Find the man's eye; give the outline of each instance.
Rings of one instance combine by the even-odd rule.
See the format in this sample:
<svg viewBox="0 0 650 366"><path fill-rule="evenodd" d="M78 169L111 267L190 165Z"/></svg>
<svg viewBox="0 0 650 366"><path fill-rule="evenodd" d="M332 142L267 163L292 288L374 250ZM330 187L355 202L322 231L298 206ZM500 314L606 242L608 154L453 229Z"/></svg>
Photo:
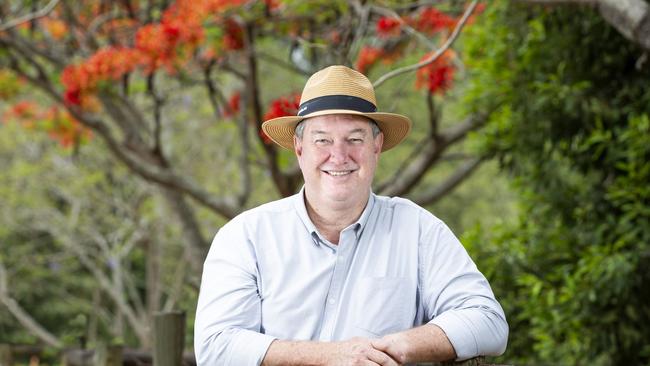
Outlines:
<svg viewBox="0 0 650 366"><path fill-rule="evenodd" d="M329 142L329 140L325 139L316 139L315 142L317 144L325 144Z"/></svg>
<svg viewBox="0 0 650 366"><path fill-rule="evenodd" d="M353 143L357 143L356 144L364 142L363 141L363 139L359 138L351 138L349 141Z"/></svg>

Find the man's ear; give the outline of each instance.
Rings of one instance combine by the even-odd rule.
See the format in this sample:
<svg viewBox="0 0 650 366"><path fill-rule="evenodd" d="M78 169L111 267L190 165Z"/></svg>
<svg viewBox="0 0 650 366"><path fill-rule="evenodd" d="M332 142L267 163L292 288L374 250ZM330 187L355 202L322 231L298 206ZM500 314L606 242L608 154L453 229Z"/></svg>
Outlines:
<svg viewBox="0 0 650 366"><path fill-rule="evenodd" d="M375 154L379 154L381 153L384 139L384 135L383 132L380 132L374 139L374 152Z"/></svg>
<svg viewBox="0 0 650 366"><path fill-rule="evenodd" d="M302 141L295 135L293 136L294 150L296 156L300 157L302 154Z"/></svg>

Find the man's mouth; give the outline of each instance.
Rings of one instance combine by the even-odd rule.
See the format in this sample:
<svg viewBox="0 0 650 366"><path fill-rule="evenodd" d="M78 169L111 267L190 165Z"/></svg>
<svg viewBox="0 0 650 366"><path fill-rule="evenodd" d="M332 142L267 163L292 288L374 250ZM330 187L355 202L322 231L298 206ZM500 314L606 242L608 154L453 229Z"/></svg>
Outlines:
<svg viewBox="0 0 650 366"><path fill-rule="evenodd" d="M332 176L343 176L351 174L354 170L326 170L322 171Z"/></svg>

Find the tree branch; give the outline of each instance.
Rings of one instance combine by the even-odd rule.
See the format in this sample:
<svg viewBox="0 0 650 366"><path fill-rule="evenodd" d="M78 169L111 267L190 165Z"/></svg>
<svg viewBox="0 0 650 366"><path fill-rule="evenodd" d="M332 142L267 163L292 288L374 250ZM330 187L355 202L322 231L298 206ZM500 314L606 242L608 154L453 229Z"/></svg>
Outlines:
<svg viewBox="0 0 650 366"><path fill-rule="evenodd" d="M354 44L359 44L359 40L361 40L366 32L368 27L369 21L370 10L368 6L364 4L359 0L348 0L349 4L355 11L359 20L359 24L353 34L348 35L345 40L348 44L346 47L349 53L353 50L354 49L350 46ZM349 60L350 56L348 53L347 57L345 57ZM345 30L349 30L349 26L348 28Z"/></svg>
<svg viewBox="0 0 650 366"><path fill-rule="evenodd" d="M255 124L258 132L261 128L262 121L262 114L260 97L259 92L259 84L257 68L257 61L255 57L254 28L253 23L247 23L244 27L245 32L244 37L248 70L247 87L250 96L249 100L252 107ZM293 188L289 186L288 181L279 168L277 160L277 148L273 145L265 143L261 135L256 133L266 155L269 170L276 188L281 195L286 197L294 193Z"/></svg>
<svg viewBox="0 0 650 366"><path fill-rule="evenodd" d="M628 39L638 44L646 50L650 50L650 7L646 1L640 0L599 0L599 10L602 17Z"/></svg>
<svg viewBox="0 0 650 366"><path fill-rule="evenodd" d="M63 60L51 53L39 48L34 45L27 42L18 34L13 30L8 30L4 36L0 31L0 40L7 43L7 46L14 48L26 58L29 60L33 60L40 56L58 68L62 69L65 65Z"/></svg>
<svg viewBox="0 0 650 366"><path fill-rule="evenodd" d="M8 291L6 270L3 263L0 261L0 301L18 321L20 324L32 334L49 346L57 348L61 348L63 344L58 338L48 331L41 325L27 312L22 308L18 302L9 295Z"/></svg>
<svg viewBox="0 0 650 366"><path fill-rule="evenodd" d="M122 292L117 290L106 275L87 254L82 244L78 242L77 238L61 230L66 224L57 221L57 215L53 215L45 215L39 219L35 220L35 227L51 234L63 245L75 253L80 262L93 276L97 281L99 285L109 296L114 302L117 307L126 317L141 344L146 345L149 343L149 331L147 323L141 320L129 305Z"/></svg>
<svg viewBox="0 0 650 366"><path fill-rule="evenodd" d="M109 128L102 121L84 113L77 108L67 106L68 110L76 119L102 137L113 154L133 171L148 181L154 182L164 186L182 191L203 205L226 218L233 218L240 210L235 199L230 197L220 198L213 196L192 180L179 175L172 172L170 168L160 167L158 162L136 145L131 144L131 150L118 141ZM35 86L39 88L60 104L65 105L62 97L52 86L48 80L42 80L33 76L18 68L12 68L19 74L25 77Z"/></svg>
<svg viewBox="0 0 650 366"><path fill-rule="evenodd" d="M463 181L467 178L479 167L483 160L482 158L473 158L461 166L443 182L437 186L431 188L417 195L412 197L413 201L422 206L432 204L450 192L455 188Z"/></svg>
<svg viewBox="0 0 650 366"><path fill-rule="evenodd" d="M180 220L182 227L182 234L186 242L184 254L185 254L185 259L192 267L193 274L197 275L201 273L205 256L205 249L208 244L202 234L194 211L181 194L174 190L163 188L163 195L173 211Z"/></svg>
<svg viewBox="0 0 650 366"><path fill-rule="evenodd" d="M467 133L484 125L487 121L487 115L471 115L458 124L441 133L437 139L430 138L424 142L417 154L402 165L404 167L395 172L389 182L381 185L380 194L390 196L403 195L409 192L422 178L431 166L440 158L447 148L466 136Z"/></svg>
<svg viewBox="0 0 650 366"><path fill-rule="evenodd" d="M45 16L49 14L56 6L60 0L51 0L44 8L35 12L28 14L5 23L0 25L0 32L8 30L17 26L23 23L37 19Z"/></svg>
<svg viewBox="0 0 650 366"><path fill-rule="evenodd" d="M118 105L111 95L100 94L99 97L104 107L105 111L115 123L118 126L129 146L134 146L141 150L146 148L145 142L141 132L142 129L138 128L138 123L135 123L135 119L128 115L125 110Z"/></svg>
<svg viewBox="0 0 650 366"><path fill-rule="evenodd" d="M174 268L173 277L173 281L164 304L161 311L169 311L173 310L176 305L181 294L182 287L185 279L186 269L186 261L178 261Z"/></svg>
<svg viewBox="0 0 650 366"><path fill-rule="evenodd" d="M154 154L158 156L163 163L165 159L163 155L161 143L162 125L162 108L164 104L163 98L158 95L156 91L155 83L155 79L156 73L152 72L147 78L147 91L153 101L154 106L153 110L154 122L154 131L153 135L154 139L154 145L153 150Z"/></svg>
<svg viewBox="0 0 650 366"><path fill-rule="evenodd" d="M214 68L215 62L211 61L205 68L203 73L204 79L204 83L207 89L208 93L208 98L212 106L214 114L216 120L220 120L222 116L219 110L219 101L216 99L221 96L217 93L217 90L212 81L211 75ZM220 99L224 109L227 113L232 115L233 112L228 104L221 98Z"/></svg>
<svg viewBox="0 0 650 366"><path fill-rule="evenodd" d="M390 9L374 5L371 6L372 11L376 13L384 16L388 16L396 20L400 23L401 28L405 30L405 32L412 35L416 37L418 41L425 45L428 49L434 49L435 45L427 39L425 35L419 32L412 27L407 23L402 18L398 13Z"/></svg>
<svg viewBox="0 0 650 366"><path fill-rule="evenodd" d="M104 125L98 124L94 129L105 141L112 152L133 171L149 181L155 182L170 188L179 190L187 194L201 204L209 208L227 218L233 218L240 210L235 199L230 197L220 198L214 196L205 190L194 181L172 172L171 168L164 168L147 162L141 158L127 152ZM83 118L83 114L78 116Z"/></svg>
<svg viewBox="0 0 650 366"><path fill-rule="evenodd" d="M473 0L466 10L462 17L456 25L451 35L437 51L427 59L416 64L396 69L385 74L376 80L373 84L374 88L377 88L386 81L392 78L405 73L414 71L435 62L446 50L448 50L458 37L462 29L477 5L478 0Z"/></svg>
<svg viewBox="0 0 650 366"><path fill-rule="evenodd" d="M252 190L250 166L248 159L250 150L249 131L249 122L248 109L244 106L248 105L247 95L244 93L242 96L241 104L245 108L241 108L240 115L240 119L238 124L238 128L240 135L241 148L239 169L240 167L241 184L242 188L240 193L238 196L238 201L240 206L244 206L248 199Z"/></svg>
<svg viewBox="0 0 650 366"><path fill-rule="evenodd" d="M439 138L438 135L438 124L440 117L440 113L436 109L435 101L433 93L430 91L428 91L426 99L427 101L427 107L429 116L430 128L430 134L431 138L435 140Z"/></svg>
<svg viewBox="0 0 650 366"><path fill-rule="evenodd" d="M311 73L303 70L297 67L292 64L270 54L262 51L256 50L256 54L259 59L268 61L270 64L275 65L281 67L286 70L301 76L306 77L311 76Z"/></svg>

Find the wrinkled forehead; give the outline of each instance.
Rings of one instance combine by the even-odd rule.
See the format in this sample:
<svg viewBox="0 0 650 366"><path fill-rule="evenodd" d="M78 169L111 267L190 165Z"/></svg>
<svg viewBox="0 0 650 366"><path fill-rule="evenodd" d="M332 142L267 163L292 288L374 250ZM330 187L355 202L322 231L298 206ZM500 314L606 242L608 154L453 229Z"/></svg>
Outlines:
<svg viewBox="0 0 650 366"><path fill-rule="evenodd" d="M325 132L342 129L345 130L347 129L352 130L361 129L371 131L370 122L374 122L369 118L364 116L345 114L337 114L335 115L327 115L312 117L301 122L305 130L316 130Z"/></svg>

